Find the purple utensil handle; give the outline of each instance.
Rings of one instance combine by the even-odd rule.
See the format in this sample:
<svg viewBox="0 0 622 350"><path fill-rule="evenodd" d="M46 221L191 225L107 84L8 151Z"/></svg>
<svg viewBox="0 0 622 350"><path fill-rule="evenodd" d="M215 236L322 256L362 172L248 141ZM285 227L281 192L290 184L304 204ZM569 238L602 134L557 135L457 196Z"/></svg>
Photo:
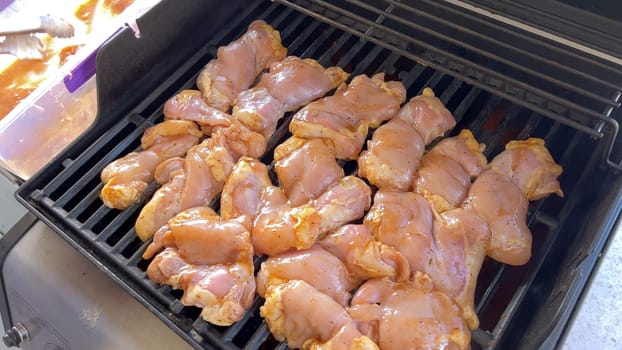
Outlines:
<svg viewBox="0 0 622 350"><path fill-rule="evenodd" d="M91 78L96 72L96 58L99 48L97 48L84 60L73 69L70 73L65 76L63 80L66 87L68 91L72 93L75 91Z"/></svg>

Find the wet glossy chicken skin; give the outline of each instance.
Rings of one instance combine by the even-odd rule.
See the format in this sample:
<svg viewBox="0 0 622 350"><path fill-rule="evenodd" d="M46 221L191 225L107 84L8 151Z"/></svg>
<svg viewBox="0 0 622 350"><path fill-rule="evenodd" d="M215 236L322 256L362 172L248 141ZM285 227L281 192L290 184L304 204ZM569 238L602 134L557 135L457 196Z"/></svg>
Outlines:
<svg viewBox="0 0 622 350"><path fill-rule="evenodd" d="M196 207L182 211L176 215L154 235L154 239L143 254L143 258L149 259L164 247L175 247L188 263L199 265L206 265L231 263L246 259L253 253L248 230L237 221L223 219L209 207Z"/></svg>
<svg viewBox="0 0 622 350"><path fill-rule="evenodd" d="M262 264L256 278L257 292L261 297L265 297L265 291L270 286L286 283L291 280L300 280L304 281L330 297L342 306L347 306L351 296L349 291L355 287L349 277L347 267L335 256L319 246L315 245L307 249L289 252L270 257Z"/></svg>
<svg viewBox="0 0 622 350"><path fill-rule="evenodd" d="M282 61L272 64L269 71L261 76L259 83L251 89L241 92L238 96L232 113L235 118L252 130L261 134L268 138L274 133L278 122L283 116L286 111L293 111L308 103L321 97L345 81L350 76L338 67L325 68L313 59L302 59L294 56L290 56Z"/></svg>
<svg viewBox="0 0 622 350"><path fill-rule="evenodd" d="M226 46L222 46L218 48L216 59L211 60L202 70L197 79L197 85L203 97L208 104L222 111L227 111L241 91L248 89L260 72L267 68L273 63L285 58L287 50L282 46L279 32L260 19L250 24L246 33L236 40Z"/></svg>
<svg viewBox="0 0 622 350"><path fill-rule="evenodd" d="M460 208L447 211L439 215L434 215L429 203L422 197L410 192L400 192L378 191L374 198L374 203L365 219L365 224L379 241L396 248L408 261L412 278L416 271L423 271L431 277L436 289L452 297L463 310L465 320L472 329L478 328L478 319L474 309L474 292L478 275L490 241L490 231L486 220L476 212Z"/></svg>
<svg viewBox="0 0 622 350"><path fill-rule="evenodd" d="M398 283L385 279L375 279L367 281L354 295L349 311L353 319L358 322L359 329L377 343L382 350L422 349L468 349L470 345L470 333L462 317L460 307L447 295L433 289L433 283L429 276L418 271L413 282Z"/></svg>
<svg viewBox="0 0 622 350"><path fill-rule="evenodd" d="M101 180L105 183L99 196L107 207L118 209L125 209L139 201L142 194L150 183L154 180L155 170L159 163L166 159L184 155L188 149L197 144L202 134L194 123L186 121L169 121L157 125L146 130L142 138L143 151L133 152L108 164L101 172Z"/></svg>
<svg viewBox="0 0 622 350"><path fill-rule="evenodd" d="M562 167L556 164L546 147L543 139L535 138L530 138L523 141L511 141L507 144L504 151L494 158L490 165L493 170L508 177L512 183L518 186L525 195L529 201L540 199L553 193L561 197L563 196L563 192L557 179L562 173Z"/></svg>
<svg viewBox="0 0 622 350"><path fill-rule="evenodd" d="M184 169L185 158L179 157L173 157L162 162L156 167L154 177L157 183L161 185L165 184L172 179L172 175L175 171Z"/></svg>
<svg viewBox="0 0 622 350"><path fill-rule="evenodd" d="M163 112L166 120L180 120L193 121L199 125L204 134L209 135L217 128L228 127L231 123L231 116L212 106L208 105L202 97L200 91L196 90L183 90L168 100L164 105Z"/></svg>
<svg viewBox="0 0 622 350"><path fill-rule="evenodd" d="M223 220L209 207L197 207L183 211L174 217L156 233L154 239L142 256L148 260L156 254L147 271L149 278L158 283L168 284L177 289L184 289L184 294L181 300L184 305L203 307L202 317L209 322L220 325L229 325L239 320L251 304L254 296L255 284L253 273L253 253L249 231L238 222L231 220Z"/></svg>
<svg viewBox="0 0 622 350"><path fill-rule="evenodd" d="M260 206L260 211L255 221L252 233L252 240L255 251L258 255L265 254L272 256L296 249L305 249L310 247L319 239L329 232L338 228L345 224L363 217L371 202L371 191L368 185L360 179L352 176L346 176L334 184L325 192L317 198L302 206L292 207L288 204L285 196L281 190L273 187L266 190Z"/></svg>
<svg viewBox="0 0 622 350"><path fill-rule="evenodd" d="M356 159L361 150L366 137L369 127L375 127L394 116L405 99L405 89L400 82L384 82L384 74L377 74L371 78L361 75L354 77L349 85L341 85L333 95L311 103L295 114L290 125L290 130L293 135L303 138L320 138L331 148L337 159Z"/></svg>
<svg viewBox="0 0 622 350"><path fill-rule="evenodd" d="M470 131L462 130L458 136L444 139L435 146L426 154L421 159L418 172L413 180L413 186L416 192L425 197L434 207L437 212L441 212L458 207L465 198L471 183L472 178L480 174L486 167L487 161L482 152L485 146L478 143Z"/></svg>
<svg viewBox="0 0 622 350"><path fill-rule="evenodd" d="M367 142L367 150L363 151L358 160L358 174L380 189L407 191L411 186L413 177L420 159L425 151L424 141L416 130L403 120L394 118L380 127L375 131L371 140Z"/></svg>
<svg viewBox="0 0 622 350"><path fill-rule="evenodd" d="M249 130L240 124L235 123L228 127L216 130L212 137L193 147L189 150L183 163L184 167L174 184L166 184L156 191L154 195L141 211L137 220L135 227L138 236L144 240L150 237L171 218L182 210L198 206L208 205L222 189L225 181L231 172L236 161L242 156L247 156L257 157L265 151L266 146L265 139L260 135Z"/></svg>
<svg viewBox="0 0 622 350"><path fill-rule="evenodd" d="M433 259L433 241L432 234L434 217L426 200L421 196L411 192L406 192L379 190L374 197L373 204L364 219L364 224L378 241L396 248L406 259L410 267L412 277L416 271Z"/></svg>
<svg viewBox="0 0 622 350"><path fill-rule="evenodd" d="M198 265L190 264L173 248L167 248L155 256L147 270L148 277L156 283L167 284L176 289L182 289L184 292L181 299L182 304L189 306L194 306L202 308L201 317L205 320L216 325L228 326L240 320L251 305L255 295L255 282L252 272L246 263L220 264L210 265Z"/></svg>
<svg viewBox="0 0 622 350"><path fill-rule="evenodd" d="M485 218L489 225L491 233L491 238L487 253L490 257L500 262L512 265L522 265L528 262L531 256L532 236L526 222L526 217L528 206L528 201L519 187L514 184L506 177L492 170L488 170L481 174L474 182L464 203L463 207L473 210Z"/></svg>
<svg viewBox="0 0 622 350"><path fill-rule="evenodd" d="M303 106L325 95L326 93L342 84L350 76L342 68L334 66L335 67L324 68L317 60L306 58L305 60L295 56L289 56L283 60L270 65L269 72L262 75L255 89L266 89L268 93L278 100L284 103L286 111L294 111Z"/></svg>
<svg viewBox="0 0 622 350"><path fill-rule="evenodd" d="M317 243L338 258L345 264L352 280L358 283L373 278L381 278L386 277L396 281L405 281L409 279L410 275L410 271L408 263L404 256L392 247L375 240L367 228L363 225L356 225L350 224L344 226L329 234Z"/></svg>
<svg viewBox="0 0 622 350"><path fill-rule="evenodd" d="M220 213L223 219L235 219L245 225L250 231L257 215L259 208L262 195L265 189L272 185L268 172L267 166L255 158L245 157L241 157L238 161L225 182L221 195Z"/></svg>
<svg viewBox="0 0 622 350"><path fill-rule="evenodd" d="M425 144L429 144L435 139L441 136L446 132L454 128L456 122L452 114L444 105L441 100L435 97L433 90L426 87L421 94L414 97L404 105L396 116L397 119L401 119L408 122L421 136Z"/></svg>
<svg viewBox="0 0 622 350"><path fill-rule="evenodd" d="M274 155L274 168L281 186L285 192L292 206L299 206L320 195L331 185L344 176L344 171L337 162L330 149L321 140L315 139L308 140L295 137L291 137L275 148Z"/></svg>
<svg viewBox="0 0 622 350"><path fill-rule="evenodd" d="M375 343L359 332L354 322L344 307L325 294L303 281L295 280L273 286L267 289L265 303L260 309L260 314L266 321L270 330L276 339L280 341L287 340L288 346L293 349L338 350L375 350L379 349Z"/></svg>

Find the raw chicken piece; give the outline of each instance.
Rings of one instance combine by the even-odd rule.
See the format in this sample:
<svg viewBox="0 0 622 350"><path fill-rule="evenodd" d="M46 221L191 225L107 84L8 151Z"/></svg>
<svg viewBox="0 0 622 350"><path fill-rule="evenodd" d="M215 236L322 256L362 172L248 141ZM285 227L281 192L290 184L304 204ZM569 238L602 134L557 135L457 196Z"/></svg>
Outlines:
<svg viewBox="0 0 622 350"><path fill-rule="evenodd" d="M395 118L406 121L414 127L423 139L425 144L429 144L435 139L441 136L447 131L453 129L456 124L454 117L438 98L434 94L433 90L426 87L421 94L412 98L409 102L405 104Z"/></svg>
<svg viewBox="0 0 622 350"><path fill-rule="evenodd" d="M182 304L189 306L194 306L202 308L201 317L205 320L216 325L227 326L240 320L251 305L255 294L255 283L252 273L245 264L238 263L230 264L202 265L188 264L175 248L167 248L155 257L148 267L147 274L150 279L157 283L172 285L172 288L185 290L181 300Z"/></svg>
<svg viewBox="0 0 622 350"><path fill-rule="evenodd" d="M274 168L280 184L285 192L292 206L299 206L320 195L331 185L344 176L344 170L339 166L330 149L321 141L317 139L308 140L295 137L291 137L277 147L274 152Z"/></svg>
<svg viewBox="0 0 622 350"><path fill-rule="evenodd" d="M295 114L289 126L290 131L295 137L310 139L319 139L329 147L337 159L356 159L361 151L369 130L369 122L360 122L351 116L351 112L341 113L340 109L343 110L343 106L336 106L329 96L308 105Z"/></svg>
<svg viewBox="0 0 622 350"><path fill-rule="evenodd" d="M470 333L462 317L460 307L447 295L433 289L433 283L429 276L417 271L414 281L409 283L398 283L385 279L376 279L367 281L355 294L349 309L352 318L358 322L359 329L377 343L382 350L421 349L469 349L470 343Z"/></svg>
<svg viewBox="0 0 622 350"><path fill-rule="evenodd" d="M185 159L181 157L175 157L166 160L162 162L156 167L154 177L157 183L161 185L165 184L170 181L174 172L178 170L183 170L185 161Z"/></svg>
<svg viewBox="0 0 622 350"><path fill-rule="evenodd" d="M325 68L313 59L303 59L293 56L289 56L285 60L272 64L269 72L262 75L258 84L252 89L243 92L239 94L232 113L235 118L252 130L261 134L268 138L274 133L278 120L282 118L286 111L293 111L324 95L342 83L348 78L348 74L338 67Z"/></svg>
<svg viewBox="0 0 622 350"><path fill-rule="evenodd" d="M168 284L177 289L183 289L184 293L181 302L185 305L190 305L204 308L201 315L206 321L219 325L229 325L239 320L251 305L255 291L255 280L253 274L253 251L248 230L238 222L231 220L223 220L209 207L196 207L179 213L157 232L152 243L148 247L143 256L147 260L157 253L147 270L148 277L158 283ZM165 251L159 252L163 247Z"/></svg>
<svg viewBox="0 0 622 350"><path fill-rule="evenodd" d="M242 157L238 161L225 182L222 192L221 197L220 213L223 219L235 219L243 223L246 228L251 229L259 208L261 197L265 189L272 185L268 172L267 166L257 159L248 157Z"/></svg>
<svg viewBox="0 0 622 350"><path fill-rule="evenodd" d="M415 190L429 201L437 212L441 212L458 207L465 198L471 183L471 179L481 173L485 168L487 164L486 158L482 153L484 145L477 142L471 132L463 129L458 136L444 139L433 147L431 151L422 157L417 175L413 180L413 186Z"/></svg>
<svg viewBox="0 0 622 350"><path fill-rule="evenodd" d="M203 97L208 104L222 111L227 111L238 94L249 87L254 81L259 73L274 63L285 58L287 50L282 46L279 32L260 19L251 23L246 33L236 40L228 45L219 47L217 53L217 58L210 61L199 74L196 83Z"/></svg>
<svg viewBox="0 0 622 350"><path fill-rule="evenodd" d="M293 111L303 106L324 95L344 82L350 76L342 68L334 66L335 67L324 68L320 63L313 59L302 59L295 56L290 56L281 61L273 63L270 67L269 73L263 74L255 88L258 89L266 89L271 96L284 103L286 111Z"/></svg>
<svg viewBox="0 0 622 350"><path fill-rule="evenodd" d="M352 280L358 282L373 278L380 278L387 277L393 280L400 281L405 281L409 279L410 275L410 271L407 260L394 248L375 240L365 226L361 225L345 225L323 238L318 244L335 256L337 256L346 266L350 274Z"/></svg>
<svg viewBox="0 0 622 350"><path fill-rule="evenodd" d="M291 280L303 280L341 305L345 307L351 298L349 291L356 286L349 279L348 271L342 261L319 246L315 245L307 249L284 253L269 258L262 264L256 278L257 292L261 297L265 297L265 292L268 287L285 283Z"/></svg>
<svg viewBox="0 0 622 350"><path fill-rule="evenodd" d="M264 193L260 207L260 212L255 221L252 233L252 240L255 251L258 255L265 254L272 256L296 249L307 249L327 233L338 228L347 223L363 217L364 213L369 207L371 199L371 190L361 179L351 176L346 176L332 186L315 200L298 207L291 207L282 191L273 187L267 189Z"/></svg>
<svg viewBox="0 0 622 350"><path fill-rule="evenodd" d="M360 333L345 308L304 281L294 280L286 283L269 287L265 293L266 299L265 303L260 309L260 313L265 319L274 337L280 341L287 340L289 347L293 349L326 350L379 350L378 346L367 337Z"/></svg>
<svg viewBox="0 0 622 350"><path fill-rule="evenodd" d="M378 191L374 199L374 204L365 218L365 224L379 241L396 248L408 261L412 278L416 271L424 272L431 277L435 288L453 298L463 311L463 316L471 329L477 328L479 322L474 309L474 293L478 275L490 241L490 231L486 220L476 212L460 208L447 211L434 217L431 207L424 198L414 193L402 192Z"/></svg>
<svg viewBox="0 0 622 350"><path fill-rule="evenodd" d="M391 118L398 112L400 104L405 100L405 89L400 82L384 82L384 74L380 73L370 78L364 75L360 75L353 78L349 85L342 84L333 95L311 103L295 114L290 125L290 132L295 136L308 139L319 138L329 146L338 159L356 159L362 148L369 127L377 127L382 122Z"/></svg>
<svg viewBox="0 0 622 350"><path fill-rule="evenodd" d="M234 123L229 127L216 130L210 139L206 139L200 144L193 147L189 150L183 163L184 169L173 172L178 173L173 185L166 184L156 191L153 197L143 208L137 220L135 227L138 236L144 240L150 237L171 218L182 210L198 206L207 206L220 192L236 161L243 156L257 157L265 152L266 142L262 136L249 130L240 124Z"/></svg>
<svg viewBox="0 0 622 350"><path fill-rule="evenodd" d="M378 241L396 248L407 259L410 269L411 277L419 269L433 259L433 240L432 236L433 226L433 215L428 203L423 197L411 192L403 192L380 190L374 196L373 205L365 217L364 224Z"/></svg>
<svg viewBox="0 0 622 350"><path fill-rule="evenodd" d="M403 120L394 118L387 123L381 126L375 131L371 140L367 142L367 150L363 151L358 160L358 175L366 179L378 188L383 189L406 191L411 187L413 177L420 159L423 155L425 148L424 141L416 130Z"/></svg>
<svg viewBox="0 0 622 350"><path fill-rule="evenodd" d="M154 178L156 168L163 160L174 157L183 156L192 146L196 145L202 134L193 122L185 121L168 121L154 126L146 130L141 140L143 151L133 152L108 164L101 172L101 179L104 184L100 196L105 206L117 209L125 209L138 202L142 194Z"/></svg>
<svg viewBox="0 0 622 350"><path fill-rule="evenodd" d="M206 135L210 135L216 128L226 127L231 125L231 116L223 112L218 109L207 104L203 99L199 90L184 90L179 93L167 101L164 106L163 111L166 120L180 120L193 121L200 125L201 129Z"/></svg>
<svg viewBox="0 0 622 350"><path fill-rule="evenodd" d="M562 174L562 167L556 164L546 147L543 139L535 138L530 138L523 141L510 141L506 146L504 151L494 158L490 165L493 170L508 177L514 184L518 186L525 195L529 201L540 199L554 193L563 198L563 192L560 187L557 177Z"/></svg>
<svg viewBox="0 0 622 350"><path fill-rule="evenodd" d="M490 227L491 235L490 244L487 251L488 256L500 262L512 265L522 265L528 262L531 256L532 235L526 223L526 217L528 206L528 201L519 187L514 184L506 177L492 170L487 170L478 177L473 184L462 207L473 210L486 219Z"/></svg>
<svg viewBox="0 0 622 350"><path fill-rule="evenodd" d="M359 121L368 121L370 128L375 128L398 113L401 104L405 101L406 95L406 90L402 83L398 81L394 81L384 82L385 77L384 73L378 73L370 78L365 75L359 75L353 78L351 82L346 86L342 85L331 98L335 101L335 104L344 106L351 111L355 118Z"/></svg>

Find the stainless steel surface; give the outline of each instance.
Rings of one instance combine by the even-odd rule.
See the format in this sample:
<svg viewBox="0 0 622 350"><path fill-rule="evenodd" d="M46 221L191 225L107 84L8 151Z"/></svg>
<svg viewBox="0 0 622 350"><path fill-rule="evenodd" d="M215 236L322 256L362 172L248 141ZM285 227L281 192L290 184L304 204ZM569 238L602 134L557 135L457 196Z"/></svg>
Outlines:
<svg viewBox="0 0 622 350"><path fill-rule="evenodd" d="M31 340L23 344L23 349L184 349L189 348L188 344L175 334L151 313L41 222L37 222L8 255L2 273L13 322L21 322L29 331Z"/></svg>

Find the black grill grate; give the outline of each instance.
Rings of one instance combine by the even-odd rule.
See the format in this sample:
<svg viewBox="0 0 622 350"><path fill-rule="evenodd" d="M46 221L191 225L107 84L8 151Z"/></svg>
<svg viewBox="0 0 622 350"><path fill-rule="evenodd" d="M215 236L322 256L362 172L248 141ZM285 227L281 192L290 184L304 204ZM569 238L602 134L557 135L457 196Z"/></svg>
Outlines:
<svg viewBox="0 0 622 350"><path fill-rule="evenodd" d="M458 6L432 0L408 1L378 0L370 1L348 0L275 0L301 12L307 14L378 45L383 46L421 63L503 97L596 138L604 138L607 145L603 150L603 161L618 170L622 170L619 148L612 157L614 143L618 135L619 123L611 115L612 111L620 106L622 83L622 67L582 54L569 47L563 47L550 40L521 32L501 22L492 21Z"/></svg>
<svg viewBox="0 0 622 350"><path fill-rule="evenodd" d="M160 121L164 102L178 90L193 87L198 70L215 54L217 47L226 44L244 32L251 21L261 17L279 30L290 54L318 59L324 66L339 65L353 74L386 72L389 79L400 79L407 88L410 98L429 85L453 113L458 123L452 134L463 128L471 129L479 141L487 144L486 154L489 158L500 152L508 140L535 137L544 138L553 155L564 167L561 183L566 195L565 200L553 197L534 202L529 208L528 221L535 240L532 260L524 267L510 267L487 260L483 267L476 294L477 310L481 320L481 329L474 332L473 348L495 347L510 334L514 335L525 327L516 316L533 293L540 290L538 275L550 270L551 251L569 244L579 235L577 221L585 223L583 202L602 197L603 189L589 180L600 170L595 152L606 152L609 145L590 136L604 137L592 118L569 119L574 108L568 97L545 98L532 88L520 88L514 95L507 89L516 87L515 80L480 70L478 64L462 63L460 67L441 65L434 53L444 45L426 46L414 57L412 43L376 24L349 20L335 8L323 14L337 23L346 23L348 27L318 21L315 14L268 2L256 1L232 17L200 51L175 71L171 78L144 99L127 115L108 116L117 120L106 133L87 132L80 142L19 189L17 197L191 344L197 348L246 349L287 348L275 340L259 316L261 301L257 299L243 320L230 327L213 326L199 318L200 309L182 306L179 300L180 292L154 283L146 277L147 262L140 258L147 245L136 238L133 226L142 205L155 189L155 184L147 192L142 203L123 211L106 208L98 198L102 186L98 175L106 164L138 148L143 130ZM357 13L373 18L372 22L386 24L399 9L427 19L420 11L434 11L434 4L421 2L428 7L413 11L398 2L368 2L363 8L383 4L381 13L370 8ZM595 107L582 116L598 115L597 120L607 123L612 119L596 110L618 102L595 98L574 89L561 91L560 96L570 93L592 101ZM264 161L270 162L273 147L288 136L289 115L280 125L271 141ZM601 89L617 89L613 82L592 80ZM595 61L594 69L607 71L606 77L614 79L614 72ZM607 185L619 179L604 171L600 176ZM591 252L579 250L577 258L580 263ZM474 73L461 78L455 76L469 71ZM560 111L553 112L552 105L560 106ZM311 10L321 10L306 2ZM347 1L353 5L362 5L357 1ZM556 66L565 66L562 58ZM549 48L558 54L565 51ZM566 69L565 73L573 73L575 69ZM568 223L570 215L577 219ZM400 27L405 33L412 29Z"/></svg>

